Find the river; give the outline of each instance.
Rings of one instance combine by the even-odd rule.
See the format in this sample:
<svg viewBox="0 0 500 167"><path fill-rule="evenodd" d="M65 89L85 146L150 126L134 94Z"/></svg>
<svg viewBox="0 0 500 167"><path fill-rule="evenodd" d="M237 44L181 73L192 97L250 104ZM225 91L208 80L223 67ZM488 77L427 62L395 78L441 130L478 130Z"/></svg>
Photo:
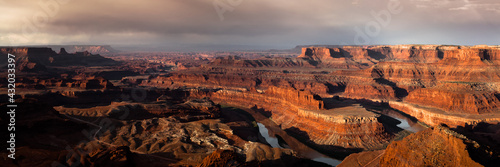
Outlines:
<svg viewBox="0 0 500 167"><path fill-rule="evenodd" d="M304 145L300 147L290 148L298 152L302 157L310 159L314 161L325 163L332 166L336 166L341 163L341 160L335 159L327 156L316 151ZM269 135L269 131L264 124L261 123L257 123L259 130L260 134L265 138L266 142L270 144L273 148L283 148L280 144L277 138ZM288 138L291 136L280 136L283 138Z"/></svg>

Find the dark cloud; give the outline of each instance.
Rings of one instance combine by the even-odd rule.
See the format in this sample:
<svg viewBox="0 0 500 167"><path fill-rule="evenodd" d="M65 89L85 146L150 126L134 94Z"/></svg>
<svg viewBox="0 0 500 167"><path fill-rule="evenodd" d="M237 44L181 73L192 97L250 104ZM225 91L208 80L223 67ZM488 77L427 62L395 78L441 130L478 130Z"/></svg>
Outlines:
<svg viewBox="0 0 500 167"><path fill-rule="evenodd" d="M389 0L378 1L362 0L335 0L313 0L309 1L289 0L244 0L224 13L222 22L213 3L218 2L228 4L239 0L172 0L166 1L152 0L148 1L128 0L117 1L109 0L90 0L82 1L70 0L65 4L61 4L53 17L36 17L41 13L48 14L39 3L55 2L57 0L44 0L38 1L0 0L0 9L10 14L0 16L4 21L0 28L0 45L53 44L75 43L82 44L106 44L128 46L164 47L168 49L178 48L228 46L247 48L285 48L300 44L356 44L356 27L365 32L365 27L378 20L371 14L388 10ZM498 31L500 23L500 4L494 0L400 0L402 13L392 14L387 26L380 25L379 31L370 37L370 44L427 43L467 44L499 44L500 35ZM35 26L36 31L31 31L24 20L30 20ZM42 24L37 24L36 18ZM373 31L378 30L371 27Z"/></svg>

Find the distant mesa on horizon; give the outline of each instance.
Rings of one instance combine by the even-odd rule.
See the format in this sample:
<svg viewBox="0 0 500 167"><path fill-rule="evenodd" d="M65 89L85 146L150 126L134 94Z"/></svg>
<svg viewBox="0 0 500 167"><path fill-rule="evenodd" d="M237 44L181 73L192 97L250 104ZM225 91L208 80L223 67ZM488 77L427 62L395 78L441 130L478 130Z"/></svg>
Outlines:
<svg viewBox="0 0 500 167"><path fill-rule="evenodd" d="M387 45L383 44L365 45L341 45L319 44L313 44L311 45L296 45L295 47L288 49L281 49L253 50L256 51L283 52L291 52L300 55L303 48L343 48L347 47L352 48L362 48L369 49L367 48L386 47L399 47L403 48L407 47L411 48L411 47L434 48L448 46L448 47L473 48L500 48L500 45L459 45L437 44L403 44ZM92 54L96 54L105 55L115 53L131 51L145 51L144 48L140 50L140 47L133 49L120 50L116 49L110 45L21 45L17 46L0 46L0 48L10 48L8 47L17 48L50 48L55 51L60 51L63 47L67 53L85 52L86 51ZM246 49L243 50L221 49L220 51L253 51ZM158 50L152 49L151 52L169 52L169 50L160 51Z"/></svg>
<svg viewBox="0 0 500 167"><path fill-rule="evenodd" d="M99 54L93 54L87 50L74 52L68 51L64 48L60 48L56 52L54 49L47 47L0 47L0 55L12 54L16 56L15 58L19 71L32 72L46 71L48 67L57 67L80 66L105 66L116 65L120 63L118 62L104 57ZM99 49L102 47L97 46L92 48ZM95 51L100 51L98 50L92 50Z"/></svg>
<svg viewBox="0 0 500 167"><path fill-rule="evenodd" d="M303 48L309 48L313 47L318 48L334 48L355 47L367 48L380 47L393 47L397 46L402 47L427 46L429 47L446 46L469 47L478 48L486 48L484 47L491 48L500 48L500 45L463 45L443 44L392 44L394 45L387 44L383 44L363 45L340 45L320 44L312 44L310 45L297 45L293 48L287 49L269 49L269 51L287 51L299 54L301 54Z"/></svg>

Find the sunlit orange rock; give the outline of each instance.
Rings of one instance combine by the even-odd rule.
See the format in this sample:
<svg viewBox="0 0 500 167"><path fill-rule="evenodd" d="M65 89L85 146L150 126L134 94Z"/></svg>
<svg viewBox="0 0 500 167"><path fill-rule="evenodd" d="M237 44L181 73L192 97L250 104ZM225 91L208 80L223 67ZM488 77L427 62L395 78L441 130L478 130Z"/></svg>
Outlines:
<svg viewBox="0 0 500 167"><path fill-rule="evenodd" d="M380 160L380 166L483 166L473 160L472 160L467 149L468 139L464 136L443 127L438 126L438 127L431 128L411 135L400 141L394 141L388 146Z"/></svg>

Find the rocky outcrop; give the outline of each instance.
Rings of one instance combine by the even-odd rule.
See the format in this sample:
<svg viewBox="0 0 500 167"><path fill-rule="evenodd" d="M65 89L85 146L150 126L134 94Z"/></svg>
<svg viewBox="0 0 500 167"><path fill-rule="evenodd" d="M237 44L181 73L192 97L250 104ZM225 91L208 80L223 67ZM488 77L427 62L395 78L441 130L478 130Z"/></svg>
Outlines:
<svg viewBox="0 0 500 167"><path fill-rule="evenodd" d="M128 116L121 119L146 119L156 117L165 117L174 118L181 122L186 122L200 120L220 118L220 106L205 98L206 99L192 99L185 102L178 102L170 100L166 101L161 101L151 104L146 104L126 102L112 102L106 106L99 106L88 108L78 108L58 106L54 107L59 113L64 114L83 117L103 117L118 118L126 113Z"/></svg>
<svg viewBox="0 0 500 167"><path fill-rule="evenodd" d="M211 153L211 154L204 158L202 163L197 166L200 167L211 167L218 166L216 167L229 166L255 166L272 167L281 166L286 167L293 166L291 167L314 166L328 166L328 165L321 163L296 157L294 151L289 149L276 148L272 148L269 146L261 143L253 142L248 142L245 146L245 153L242 155L237 154L235 151L229 150L221 150L219 149Z"/></svg>
<svg viewBox="0 0 500 167"><path fill-rule="evenodd" d="M203 72L188 71L171 73L167 76L160 76L153 78L144 85L176 88L185 86L194 88L199 87L207 88L228 89L244 91L254 89L264 90L274 86L282 87L287 85L297 89L303 89L324 96L338 95L344 97L359 99L369 99L379 101L389 101L396 108L431 125L445 123L451 126L456 126L488 120L495 121L499 102L495 92L500 92L500 74L497 69L499 48L495 46L471 46L419 45L381 45L379 46L359 46L305 47L297 58L305 61L319 63L314 67L323 68L329 63L346 65L350 63L366 65L360 70L337 70L330 73L316 72L304 73L300 71L288 71L281 73L271 70L275 66L261 61L262 66L258 65L249 65L238 69L230 67L234 65L239 67L243 64L259 64L258 61L251 61L236 57L219 58L213 61L218 67L207 65ZM347 67L331 66L337 69L344 69ZM476 117L467 114L480 115ZM483 114L493 114L487 116Z"/></svg>
<svg viewBox="0 0 500 167"><path fill-rule="evenodd" d="M460 46L449 46L445 47L445 46L440 47L443 53L443 59L438 63L452 63L456 65L483 65L492 63L497 65L500 58L499 56L500 52L500 48L492 46L483 46L479 45L479 46L466 47Z"/></svg>
<svg viewBox="0 0 500 167"><path fill-rule="evenodd" d="M499 119L498 110L499 100L497 96L499 89L500 74L497 69L499 48L495 46L474 46L470 47L464 46L422 45L396 45L394 46L376 46L360 47L369 50L369 54L380 54L386 57L372 67L362 70L346 70L331 72L336 76L345 76L344 82L347 86L341 95L348 97L360 99L365 98L375 100L386 100L391 101L392 106L426 123L433 125L444 123L450 126L458 126L468 124L475 124L481 121L495 121ZM403 102L394 102L402 99ZM477 115L483 116L470 116Z"/></svg>
<svg viewBox="0 0 500 167"><path fill-rule="evenodd" d="M324 103L321 98L319 96L307 91L299 91L295 90L292 88L269 87L265 92L265 94L275 98L278 98L288 102L296 105L301 108L305 109L316 110L324 109Z"/></svg>
<svg viewBox="0 0 500 167"><path fill-rule="evenodd" d="M311 47L307 47L309 48L302 48L302 54L297 57L298 58L303 58L310 59L316 61L325 61L334 60L334 56L333 58L332 53L333 51L329 48ZM339 58L340 58L340 56L336 57Z"/></svg>
<svg viewBox="0 0 500 167"><path fill-rule="evenodd" d="M282 58L275 58L247 59L243 59L239 57L233 56L228 56L226 57L218 57L210 62L207 66L210 67L226 67L233 68L238 67L247 68L251 68L274 67L278 67L282 68L291 67L310 67L308 68L315 67L306 61L304 61L300 59Z"/></svg>
<svg viewBox="0 0 500 167"><path fill-rule="evenodd" d="M35 77L31 78L26 77L19 80L17 86L21 88L44 89L52 87L59 88L70 88L93 89L112 89L116 88L111 82L101 77L89 77L74 79L67 79L45 78L39 78Z"/></svg>
<svg viewBox="0 0 500 167"><path fill-rule="evenodd" d="M367 49L371 51L371 54L385 56L384 58L387 60L403 61L407 62L420 63L431 63L439 61L441 59L440 52L437 45L391 45L387 46L388 45L383 46L372 46Z"/></svg>
<svg viewBox="0 0 500 167"><path fill-rule="evenodd" d="M207 167L220 166L220 167L224 166L237 165L241 165L241 160L239 160L238 154L231 150L225 150L217 149L217 150L213 152L202 160L204 161L197 166L200 167Z"/></svg>
<svg viewBox="0 0 500 167"><path fill-rule="evenodd" d="M500 162L500 123L493 124L485 123L481 123L474 125L469 125L462 127L453 128L452 130L467 137L469 139L475 141L479 144L479 148L475 146L472 151L471 156L474 160L486 166L497 166Z"/></svg>
<svg viewBox="0 0 500 167"><path fill-rule="evenodd" d="M448 126L453 127L469 125L473 125L477 124L481 122L500 122L500 114L488 114L485 116L481 115L461 114L457 114L455 113L451 114L439 109L416 105L409 103L393 101L389 101L389 105L393 108L401 111L411 116L416 118L420 121L428 125L435 126L441 124L445 124Z"/></svg>
<svg viewBox="0 0 500 167"><path fill-rule="evenodd" d="M260 162L264 161L277 160L281 159L285 156L288 155L292 155L296 154L293 150L287 149L277 148L273 148L267 145L261 143L253 142L248 142L245 146L246 158L246 162L256 161Z"/></svg>
<svg viewBox="0 0 500 167"><path fill-rule="evenodd" d="M374 151L364 151L359 153L355 153L351 154L342 161L337 167L378 167L380 164L380 159L383 154L385 150L378 150Z"/></svg>
<svg viewBox="0 0 500 167"><path fill-rule="evenodd" d="M373 65L377 60L369 56L368 52L365 48L357 47L343 46L345 47L335 48L313 47L302 48L302 54L297 57L297 59L301 59L306 60L312 65L320 67L325 67L345 69L358 69L367 67L369 65Z"/></svg>
<svg viewBox="0 0 500 167"><path fill-rule="evenodd" d="M302 54L297 58L305 58L320 62L326 62L336 60L335 58L353 58L358 61L366 62L373 61L377 62L381 60L388 61L398 61L416 63L429 63L458 62L456 60L462 60L470 64L478 63L477 60L481 61L485 60L487 61L498 62L500 50L498 47L490 46L474 46L470 47L462 46L432 45L377 45L375 46L348 46L326 47L306 47L302 48Z"/></svg>
<svg viewBox="0 0 500 167"><path fill-rule="evenodd" d="M16 55L15 56L16 63L20 66L18 68L24 71L33 72L37 72L37 70L42 70L49 66L63 67L68 66L96 66L115 65L119 63L111 59L105 58L99 55L94 55L87 51L81 52L77 52L73 54L69 54L66 52L62 52L59 54L49 48L39 47L5 47L0 49L0 53L6 56L8 53Z"/></svg>
<svg viewBox="0 0 500 167"><path fill-rule="evenodd" d="M352 58L355 62L366 63L371 65L380 61L385 60L391 60L412 62L423 63L433 63L438 61L443 58L438 45L380 45L378 46L339 46L330 48L322 47L308 47L302 49L302 54L297 58L304 58L309 59L320 62L325 62L339 60L338 58Z"/></svg>
<svg viewBox="0 0 500 167"><path fill-rule="evenodd" d="M485 151L489 149L463 135L442 126L437 126L410 135L399 141L394 141L389 144L385 150L375 151L367 151L356 154L352 154L345 159L339 166L484 166L496 166L495 162L489 162L490 159L478 156L489 154L492 156L490 151ZM497 157L494 161L498 161Z"/></svg>
<svg viewBox="0 0 500 167"><path fill-rule="evenodd" d="M306 47L298 58L280 53L264 57L259 53L238 53L241 57L214 58L220 53L139 53L125 53L113 59L129 61L117 66L111 66L113 61L83 50L57 49L58 54L48 48L36 47L16 47L0 48L2 55L14 53L22 74L15 79L19 95L23 98L31 97L58 107L19 103L19 148L17 154L25 158L18 161L0 161L6 165L34 166L39 165L49 166L53 161L69 166L81 163L85 166L136 164L154 163L159 165L197 165L205 161L209 164L227 163L236 154L247 162L239 161L244 165L273 163L291 166L297 161L288 161L297 157L292 150L272 148L256 137L259 133L254 121L271 123L274 130L284 130L279 134L269 134L283 140L278 146L296 148L283 134L290 134L312 147L341 157L354 152L370 149L374 152L363 152L346 159L347 165L371 166L375 165L456 165L462 163L473 165L498 158L498 125L480 127L484 122L495 123L500 122L499 104L500 76L498 69L500 54L499 47L495 46L383 45L379 46L340 46ZM364 99L380 101L417 119L422 123L434 126L445 124L486 144L478 143L443 129L427 131L402 139L408 133L393 126L396 122L374 111L388 106L363 103L349 99ZM244 108L245 112L227 106L222 112L219 103ZM392 140L401 140L390 145L386 151L382 151ZM101 121L107 121L112 127L104 128ZM123 80L114 86L109 80ZM6 78L0 78L0 85L5 86ZM494 148L490 151L476 152L483 148ZM0 123L10 119L4 115ZM300 156L306 155L308 151L298 152ZM144 98L133 97L144 93ZM476 162L476 157L487 157ZM140 56L142 60L130 59ZM80 153L66 155L73 151ZM223 55L233 55L229 51ZM90 68L85 66L102 66Z"/></svg>
<svg viewBox="0 0 500 167"><path fill-rule="evenodd" d="M0 48L0 55L7 57L7 54L12 54L15 56L16 64L16 69L26 72L32 72L45 71L46 69L46 63L50 61L49 59L51 55L57 54L55 52L48 48L44 48L30 47L32 48L24 47L3 47L5 48ZM7 65L2 63L2 67ZM34 56L29 56L29 55L33 55ZM7 63L7 61L4 62Z"/></svg>
<svg viewBox="0 0 500 167"><path fill-rule="evenodd" d="M234 96L236 100L245 104L251 105L251 102L247 102L241 101L240 97L244 98L247 97L253 100L258 100L259 97L271 99L274 102L281 102L289 104L303 109L314 110L319 110L324 109L324 103L321 98L317 95L310 93L312 92L296 90L290 87L287 88L271 87L264 91L258 91L254 89L249 91L229 90L220 90L213 92L212 91L206 92L202 90L196 89L191 90L191 97L200 97L205 96L212 97L216 99L222 98L225 93L229 97ZM261 99L265 102L266 99ZM231 103L231 100L226 102Z"/></svg>
<svg viewBox="0 0 500 167"><path fill-rule="evenodd" d="M125 146L120 147L102 148L94 151L90 153L88 159L83 161L85 165L90 166L129 166L134 163L132 159L133 155L132 156L133 153L131 152L129 147Z"/></svg>
<svg viewBox="0 0 500 167"><path fill-rule="evenodd" d="M184 166L200 164L206 156L217 149L229 150L240 153L241 149L232 145L226 137L235 138L230 127L220 121L217 113L219 110L213 111L214 117L201 117L198 119L189 119L203 115L207 115L206 111L199 110L214 108L213 104L206 100L192 100L179 104L158 103L152 104L146 104L134 103L130 104L126 102L114 103L109 106L99 106L87 109L58 107L56 108L60 113L67 114L69 118L81 118L90 122L104 118L109 127L104 131L95 134L93 140L82 145L80 149L89 150L98 150L96 151L91 151L88 155L82 154L82 157L90 157L90 162L95 162L96 164L111 163L116 163L114 158L128 160L134 160L128 164L139 165L141 161L141 157L150 159L151 157L166 160L172 165L175 164ZM114 152L107 151L109 147L119 147L124 146L134 153L132 157L114 156ZM165 108L176 108L179 113L167 116L151 115L155 109ZM91 115L96 112L101 113L98 115Z"/></svg>
<svg viewBox="0 0 500 167"><path fill-rule="evenodd" d="M143 104L144 108L148 113L153 114L157 116L164 117L173 117L182 122L218 118L220 115L220 105L218 105L206 98L201 99L192 99L180 104L168 105L169 101L160 101L155 104Z"/></svg>
<svg viewBox="0 0 500 167"><path fill-rule="evenodd" d="M393 88L389 86L374 83L370 84L356 84L352 83L354 84L348 84L345 89L344 95L347 97L352 98L361 99L365 98L370 99L396 99L396 94Z"/></svg>
<svg viewBox="0 0 500 167"><path fill-rule="evenodd" d="M142 82L141 85L175 89L184 87L195 88L201 87L214 89L218 88L225 89L246 90L253 89L266 89L270 87L292 87L296 89L310 91L314 93L323 95L330 91L335 91L331 89L338 85L335 83L332 84L324 82L320 82L310 81L315 78L310 76L297 74L297 75L290 74L287 76L283 76L282 70L278 73L257 72L253 71L248 73L244 72L240 72L234 73L230 72L206 73L205 74L177 72L166 75L160 75ZM288 80L284 77L296 78L298 80Z"/></svg>
<svg viewBox="0 0 500 167"><path fill-rule="evenodd" d="M0 132L0 135L7 137L13 132L15 132L15 156L15 160L6 157L12 152L6 150L1 152L0 155L7 158L0 159L0 163L4 166L49 166L61 159L66 162L66 156L71 149L81 141L88 138L80 131L91 128L88 125L66 119L50 106L36 99L18 99L15 104L18 106L12 114L2 114L0 117L0 123L6 126L10 123L14 124L15 131L9 131L6 129ZM11 103L4 103L0 105L3 111L9 111L10 107L6 107ZM3 141L0 145L4 148L9 148L9 143ZM4 138L7 142L10 138ZM20 158L22 157L33 157L31 158ZM15 118L15 123L9 121L14 121Z"/></svg>
<svg viewBox="0 0 500 167"><path fill-rule="evenodd" d="M70 53L81 52L87 51L93 54L109 54L119 52L119 51L113 48L109 45L47 45L49 46L44 46L42 47L47 47L52 49L55 50L61 50L59 49L65 48L66 51Z"/></svg>

